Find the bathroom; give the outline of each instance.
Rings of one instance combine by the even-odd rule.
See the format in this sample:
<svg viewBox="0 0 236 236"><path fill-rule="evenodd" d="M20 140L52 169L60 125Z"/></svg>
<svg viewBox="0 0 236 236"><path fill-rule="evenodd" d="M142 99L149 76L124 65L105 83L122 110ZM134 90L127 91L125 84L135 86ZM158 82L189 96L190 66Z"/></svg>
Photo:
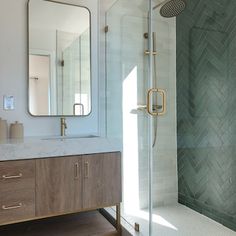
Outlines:
<svg viewBox="0 0 236 236"><path fill-rule="evenodd" d="M5 165L23 162L22 166L32 167L35 172L35 183L28 181L28 190L33 192L36 209L21 211L24 207L16 201L5 203L4 198L0 199L0 235L120 235L236 235L236 166L234 146L234 116L233 109L235 105L234 86L235 31L234 16L236 5L233 0L152 0L60 0L56 1L34 0L2 0L0 10L0 101L0 117L8 122L8 131L7 138L1 140L0 155L1 197L6 193L4 187L10 181L17 190L14 180L6 180L2 178L20 174L11 167L9 173L5 173ZM86 87L87 100L85 110L81 105L83 96L76 97L69 107L64 97L69 88L57 93L57 102L58 114L50 99L50 109L46 109L48 113L36 111L32 102L38 96L32 97L33 84L39 82L41 78L30 74L30 55L41 55L47 50L40 46L34 46L35 42L43 44L44 40L39 39L43 34L34 35L33 27L49 27L48 19L42 17L43 13L53 16L50 12L50 6L56 6L84 11L88 24L86 51L88 56L81 68L88 68L89 73L85 72L89 82ZM76 190L72 192L53 185L69 179L66 170L76 175L73 183L81 181L82 203L69 204L64 200L73 193L73 198L77 199ZM105 171L103 176L95 181L95 186L86 189L86 184L92 185L92 167L97 173ZM11 127L17 120L21 130L20 138L12 136ZM104 204L91 205L89 198L104 195ZM52 185L42 186L61 170L60 182L56 177ZM37 205L47 205L50 197L56 202L45 209ZM99 181L103 182L108 197L101 193ZM64 203L60 202L60 196L49 196L48 192L63 195ZM66 22L64 17L60 15L54 23ZM53 88L38 100L42 102L49 93L53 95ZM174 15L164 15L173 12L172 6L179 8L181 12L174 11ZM58 76L62 71L56 67L54 73ZM92 159L95 154L98 158L93 166ZM88 231L83 228L83 221L87 223ZM46 5L42 12L38 4ZM57 36L63 35L57 27ZM56 51L60 47L57 37ZM16 206L16 209L4 209L8 207ZM108 174L115 174L111 178L107 178ZM10 210L14 212L14 217L10 216ZM102 223L96 223L97 216ZM50 58L59 56L52 53ZM79 176L84 176L85 180L80 180ZM63 207L72 209L64 211Z"/></svg>

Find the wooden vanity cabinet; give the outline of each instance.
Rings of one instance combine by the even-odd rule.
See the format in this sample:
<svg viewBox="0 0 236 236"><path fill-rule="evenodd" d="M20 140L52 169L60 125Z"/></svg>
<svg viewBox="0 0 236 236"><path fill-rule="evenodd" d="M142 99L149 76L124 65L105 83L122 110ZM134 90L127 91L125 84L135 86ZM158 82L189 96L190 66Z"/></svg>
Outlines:
<svg viewBox="0 0 236 236"><path fill-rule="evenodd" d="M12 161L0 162L0 225L29 220L83 211L90 210L117 205L121 202L121 155L118 151L113 153L107 153L83 155L78 156L54 157L40 159L19 161Z"/></svg>
<svg viewBox="0 0 236 236"><path fill-rule="evenodd" d="M36 216L43 216L67 213L76 212L83 210L87 210L105 207L115 205L121 202L121 168L120 153L102 153L69 157L49 158L36 160Z"/></svg>
<svg viewBox="0 0 236 236"><path fill-rule="evenodd" d="M52 158L40 159L36 160L36 216L43 216L59 214L70 212L81 209L82 205L82 201L81 197L82 191L80 180L81 178L81 174L79 161L77 157L61 157L57 158Z"/></svg>

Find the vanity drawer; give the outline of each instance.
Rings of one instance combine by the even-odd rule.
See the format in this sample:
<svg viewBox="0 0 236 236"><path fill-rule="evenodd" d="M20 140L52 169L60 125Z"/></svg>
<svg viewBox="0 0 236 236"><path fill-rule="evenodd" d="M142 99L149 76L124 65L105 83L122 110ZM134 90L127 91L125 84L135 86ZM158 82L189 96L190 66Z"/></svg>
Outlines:
<svg viewBox="0 0 236 236"><path fill-rule="evenodd" d="M1 190L0 205L0 225L2 224L6 224L11 222L15 222L23 220L31 219L31 218L35 217L35 189L31 188L30 189L5 191L6 190Z"/></svg>
<svg viewBox="0 0 236 236"><path fill-rule="evenodd" d="M35 161L33 160L28 160L26 161L14 161L0 162L0 192L1 194L1 189L9 190L13 189L17 189L34 188L35 186Z"/></svg>

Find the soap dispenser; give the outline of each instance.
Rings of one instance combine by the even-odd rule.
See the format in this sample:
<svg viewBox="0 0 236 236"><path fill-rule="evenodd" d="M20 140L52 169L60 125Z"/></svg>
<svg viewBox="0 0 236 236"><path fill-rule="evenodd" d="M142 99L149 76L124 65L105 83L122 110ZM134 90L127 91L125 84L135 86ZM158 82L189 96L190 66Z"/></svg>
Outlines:
<svg viewBox="0 0 236 236"><path fill-rule="evenodd" d="M18 122L17 120L16 122L10 125L10 138L13 139L22 139L24 136L24 129L23 124Z"/></svg>
<svg viewBox="0 0 236 236"><path fill-rule="evenodd" d="M8 127L7 122L6 120L2 120L0 117L0 140L6 140L8 137Z"/></svg>

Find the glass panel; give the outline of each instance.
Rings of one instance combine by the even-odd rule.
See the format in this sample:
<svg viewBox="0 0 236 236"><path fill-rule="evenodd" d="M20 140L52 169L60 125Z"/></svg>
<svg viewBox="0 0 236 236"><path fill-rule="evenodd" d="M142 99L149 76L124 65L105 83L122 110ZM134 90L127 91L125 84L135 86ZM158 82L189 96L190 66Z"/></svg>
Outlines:
<svg viewBox="0 0 236 236"><path fill-rule="evenodd" d="M152 236L161 235L181 235L178 230L178 225L172 221L171 215L176 212L172 208L173 212L167 210L172 206L176 206L178 195L177 170L177 150L176 113L176 35L176 18L165 18L160 15L160 7L156 7L153 11L152 27L153 33L153 51L156 52L153 56L153 88L162 89L166 92L166 114L159 116L153 116L153 137L152 142L153 164L153 195L152 199L153 203L152 226ZM163 108L163 99L160 93L153 95L153 110L160 112ZM190 233L185 235L191 235L191 231Z"/></svg>
<svg viewBox="0 0 236 236"><path fill-rule="evenodd" d="M143 235L187 235L196 236L235 235L236 225L236 200L235 129L235 68L234 61L236 53L235 46L235 20L234 13L236 9L235 1L226 0L186 1L180 0L158 1L159 5L154 6L151 21L148 22L148 15L147 1L132 1L120 0L107 12L107 22L109 29L107 36L107 108L108 136L118 138L123 144L123 175L124 191L122 216L133 226L137 222ZM150 88L166 90L166 113L162 116L148 116L145 108L147 91ZM151 96L151 112L161 111L164 105L161 93L154 90ZM151 168L148 164L148 156L150 148L152 152L153 184L151 190L148 184L148 172ZM149 226L150 220L148 207L150 189L152 194L152 233ZM152 45L148 45L148 41L143 35L150 27L148 37ZM144 51L149 51L153 47L153 55L145 56ZM168 17L177 13L182 13L175 17ZM151 147L149 139L152 133L151 142ZM144 105L138 109L137 105Z"/></svg>
<svg viewBox="0 0 236 236"><path fill-rule="evenodd" d="M187 1L187 8L176 18L159 18L162 5L155 9L153 13L153 19L157 18L159 23L164 20L163 27L170 32L166 36L160 25L153 24L153 31L157 31L157 55L156 59L157 75L157 86L167 89L167 111L166 115L157 119L157 145L154 149L153 176L153 235L189 235L194 236L235 235L236 226L235 215L236 204L235 200L236 186L233 180L235 176L234 139L234 113L231 109L235 106L234 71L234 39L235 33L231 27L233 23L232 13L236 8L234 1L196 1ZM175 94L175 78L177 85L177 94ZM175 37L177 37L177 42L175 48ZM176 153L176 138L178 144ZM155 161L155 153L157 153L157 158ZM177 135L176 132L176 121L177 123ZM177 49L177 56L174 54Z"/></svg>
<svg viewBox="0 0 236 236"><path fill-rule="evenodd" d="M28 4L28 35L29 43L28 47L29 59L29 74L30 78L37 77L38 79L34 81L35 86L32 87L32 79L29 79L29 113L35 116L71 116L75 115L82 116L89 115L91 111L91 92L90 43L90 12L84 7L63 3L41 0L30 0ZM33 56L44 57L49 57L49 63L50 73L45 69L42 74L43 67L36 64L31 65ZM41 93L42 88L47 92L47 97L45 93ZM42 76L47 73L47 77Z"/></svg>
<svg viewBox="0 0 236 236"><path fill-rule="evenodd" d="M107 133L108 137L116 138L122 143L123 149L123 192L122 217L133 227L139 228L143 235L149 235L149 173L149 166L148 162L150 153L149 136L149 116L146 111L146 92L149 86L149 55L144 56L144 52L149 50L148 45L148 39L144 39L144 34L148 32L148 1L134 1L118 0L108 11L106 16L109 29L106 37L107 51Z"/></svg>

